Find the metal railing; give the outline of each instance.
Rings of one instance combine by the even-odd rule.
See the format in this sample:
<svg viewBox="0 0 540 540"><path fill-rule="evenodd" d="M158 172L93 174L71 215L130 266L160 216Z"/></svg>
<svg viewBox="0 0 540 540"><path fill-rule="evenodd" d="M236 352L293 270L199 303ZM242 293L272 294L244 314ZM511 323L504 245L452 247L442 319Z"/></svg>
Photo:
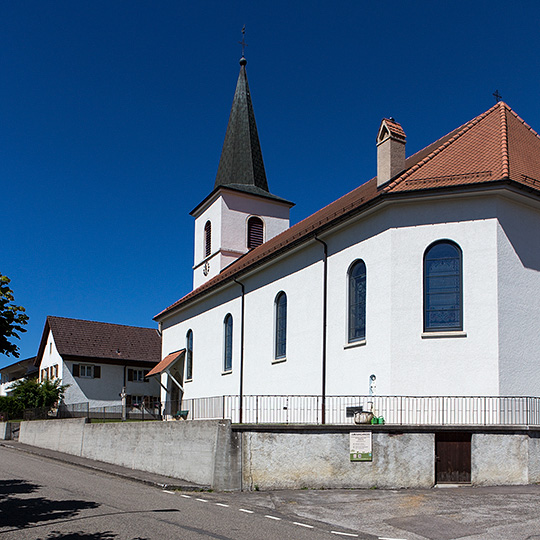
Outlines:
<svg viewBox="0 0 540 540"><path fill-rule="evenodd" d="M375 417L384 419L384 423L395 425L431 425L540 426L540 398L515 396L502 397L488 396L327 396L325 400L325 419L327 424L352 424L354 420L351 415L347 416L347 410L361 410L372 413ZM313 395L246 395L242 401L242 423L303 424L321 424L323 400L321 396ZM237 424L240 418L240 400L238 396L227 395L203 398L185 399L181 402L164 402L163 415L167 417L179 417L178 413L183 411L188 419L228 419Z"/></svg>

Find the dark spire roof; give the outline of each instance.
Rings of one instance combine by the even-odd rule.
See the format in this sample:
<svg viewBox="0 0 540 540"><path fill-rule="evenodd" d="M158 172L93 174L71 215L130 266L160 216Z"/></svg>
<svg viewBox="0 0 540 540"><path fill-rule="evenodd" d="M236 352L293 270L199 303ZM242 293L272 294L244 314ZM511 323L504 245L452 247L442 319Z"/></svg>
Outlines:
<svg viewBox="0 0 540 540"><path fill-rule="evenodd" d="M243 56L240 60L240 70L228 124L214 187L214 190L220 187L225 187L279 200L284 200L279 197L270 194L267 181L251 98L246 71L247 61Z"/></svg>

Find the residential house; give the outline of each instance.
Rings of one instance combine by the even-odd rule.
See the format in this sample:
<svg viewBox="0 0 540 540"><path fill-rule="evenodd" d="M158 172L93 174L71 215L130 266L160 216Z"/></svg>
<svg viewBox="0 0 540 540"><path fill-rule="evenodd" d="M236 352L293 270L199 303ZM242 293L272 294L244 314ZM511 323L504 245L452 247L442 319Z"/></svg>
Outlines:
<svg viewBox="0 0 540 540"><path fill-rule="evenodd" d="M25 359L15 362L0 369L0 396L6 396L10 388L15 381L27 378L34 378L38 376L38 369L34 366L35 357Z"/></svg>
<svg viewBox="0 0 540 540"><path fill-rule="evenodd" d="M64 399L66 405L87 403L89 408L122 405L121 393L125 391L128 406L153 405L159 402L160 391L159 382L154 379L146 379L147 374L160 361L160 337L155 328L145 328L59 317L47 316L35 364L39 369L39 380L58 379L67 386Z"/></svg>

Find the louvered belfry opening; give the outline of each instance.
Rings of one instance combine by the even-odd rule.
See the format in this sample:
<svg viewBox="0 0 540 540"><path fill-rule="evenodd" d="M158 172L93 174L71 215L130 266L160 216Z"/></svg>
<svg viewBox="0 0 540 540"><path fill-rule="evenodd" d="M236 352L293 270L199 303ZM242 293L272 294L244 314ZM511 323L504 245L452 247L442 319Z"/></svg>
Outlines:
<svg viewBox="0 0 540 540"><path fill-rule="evenodd" d="M204 228L205 254L204 256L207 257L211 254L211 222L207 221Z"/></svg>
<svg viewBox="0 0 540 540"><path fill-rule="evenodd" d="M255 248L263 243L263 223L261 219L257 217L250 217L248 221L248 227L247 244L249 249Z"/></svg>

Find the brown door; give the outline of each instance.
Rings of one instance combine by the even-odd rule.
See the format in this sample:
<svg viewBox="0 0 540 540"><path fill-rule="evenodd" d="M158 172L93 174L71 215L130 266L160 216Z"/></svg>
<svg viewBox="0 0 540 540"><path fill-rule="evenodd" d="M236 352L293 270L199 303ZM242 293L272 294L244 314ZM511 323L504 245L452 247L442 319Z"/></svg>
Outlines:
<svg viewBox="0 0 540 540"><path fill-rule="evenodd" d="M471 433L447 431L435 434L435 447L436 483L470 483L471 479Z"/></svg>

